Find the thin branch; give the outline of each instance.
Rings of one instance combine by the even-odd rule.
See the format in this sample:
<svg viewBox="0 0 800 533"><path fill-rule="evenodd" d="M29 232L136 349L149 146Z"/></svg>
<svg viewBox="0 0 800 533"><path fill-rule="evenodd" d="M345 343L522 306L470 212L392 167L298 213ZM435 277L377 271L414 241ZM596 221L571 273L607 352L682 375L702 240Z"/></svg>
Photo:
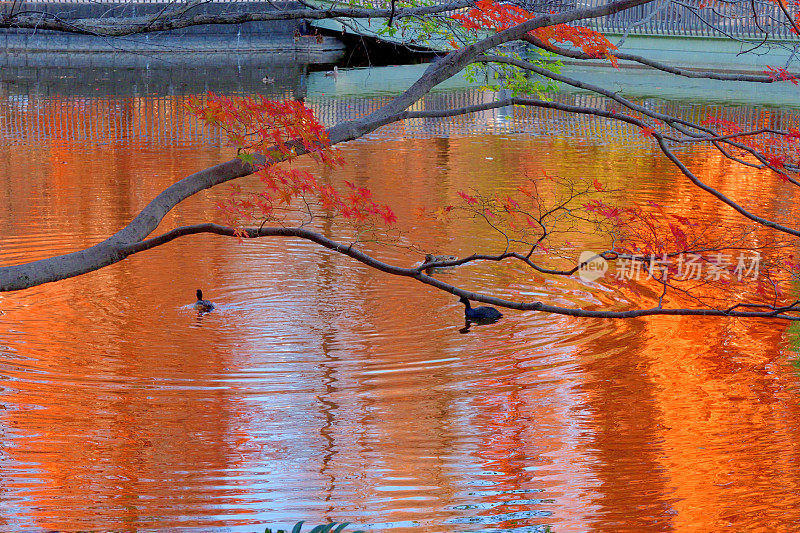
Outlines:
<svg viewBox="0 0 800 533"><path fill-rule="evenodd" d="M743 81L759 83L773 83L778 81L770 76L716 72L676 67L656 61L646 57L614 50L608 53L619 59L635 62L667 73L689 78L699 78L726 81ZM532 35L526 35L523 40L547 51L569 58L585 60L596 60L600 58L588 54L584 52L560 47L547 43Z"/></svg>
<svg viewBox="0 0 800 533"><path fill-rule="evenodd" d="M692 183L715 197L747 218L761 225L795 236L800 236L800 230L794 229L754 214L750 212L742 206L719 191L708 185L701 180L693 173L686 166L669 148L666 144L663 137L654 131L653 135L662 151L679 169Z"/></svg>
<svg viewBox="0 0 800 533"><path fill-rule="evenodd" d="M605 311L569 308L551 305L540 302L517 302L493 296L489 296L466 290L423 273L422 267L412 268L401 267L384 262L373 257L348 244L341 243L310 230L302 228L266 227L264 228L248 228L244 230L248 238L271 237L292 237L304 239L351 258L372 268L391 275L411 278L440 290L471 300L522 311L535 311L584 318L610 318L617 319L664 315L669 316L697 316L751 318L776 318L791 321L800 321L800 316L786 313L800 312L796 302L789 306L772 306L757 304L750 305L768 309L767 311L737 311L738 306L732 306L726 309L690 309L657 307L624 311ZM231 237L241 237L241 230L211 223L205 223L177 228L156 237L125 247L124 252L129 255L154 248L183 236L204 233L208 233Z"/></svg>

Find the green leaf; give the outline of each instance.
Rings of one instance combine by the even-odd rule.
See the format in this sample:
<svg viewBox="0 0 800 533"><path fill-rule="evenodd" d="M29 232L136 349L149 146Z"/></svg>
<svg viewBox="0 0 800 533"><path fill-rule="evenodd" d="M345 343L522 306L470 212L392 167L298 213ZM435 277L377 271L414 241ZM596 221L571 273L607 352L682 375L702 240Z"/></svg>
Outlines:
<svg viewBox="0 0 800 533"><path fill-rule="evenodd" d="M391 26L393 27L384 26L386 27L381 28L377 33L380 35L387 35L391 37L395 36L398 30L397 27Z"/></svg>
<svg viewBox="0 0 800 533"><path fill-rule="evenodd" d="M349 522L343 522L345 523L341 523L337 528L332 531L332 533L341 533L342 530L349 525Z"/></svg>
<svg viewBox="0 0 800 533"><path fill-rule="evenodd" d="M300 533L304 521L298 521L293 528L291 533Z"/></svg>
<svg viewBox="0 0 800 533"><path fill-rule="evenodd" d="M236 155L241 160L247 163L252 164L255 162L254 155L250 153L243 152Z"/></svg>

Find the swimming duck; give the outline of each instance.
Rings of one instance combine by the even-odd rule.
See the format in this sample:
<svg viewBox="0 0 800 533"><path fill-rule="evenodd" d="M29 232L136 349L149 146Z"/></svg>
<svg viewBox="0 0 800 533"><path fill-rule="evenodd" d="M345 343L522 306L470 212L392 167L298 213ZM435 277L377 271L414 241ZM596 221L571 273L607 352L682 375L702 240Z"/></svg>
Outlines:
<svg viewBox="0 0 800 533"><path fill-rule="evenodd" d="M470 302L466 297L461 297L459 301L465 305L465 315L466 319L476 321L495 321L500 319L503 315L496 308L485 306L474 308L471 307Z"/></svg>
<svg viewBox="0 0 800 533"><path fill-rule="evenodd" d="M429 253L425 255L425 263L439 262L456 261L457 257L449 255L434 255Z"/></svg>
<svg viewBox="0 0 800 533"><path fill-rule="evenodd" d="M211 311L216 307L211 301L203 299L202 290L198 289L196 290L197 301L193 304L193 308L202 313L206 313Z"/></svg>

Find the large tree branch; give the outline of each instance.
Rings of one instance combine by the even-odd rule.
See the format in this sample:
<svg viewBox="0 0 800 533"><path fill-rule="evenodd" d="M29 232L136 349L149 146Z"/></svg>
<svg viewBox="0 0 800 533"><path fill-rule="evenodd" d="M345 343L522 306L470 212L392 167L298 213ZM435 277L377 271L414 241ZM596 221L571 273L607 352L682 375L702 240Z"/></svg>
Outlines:
<svg viewBox="0 0 800 533"><path fill-rule="evenodd" d="M106 37L119 37L137 34L160 32L213 24L232 25L250 22L292 20L320 20L338 18L363 19L388 18L392 15L392 8L380 9L353 7L338 5L325 8L276 9L268 11L247 13L208 13L188 15L185 8L176 11L160 12L150 16L131 18L120 17L69 19L56 14L40 11L22 11L0 18L0 28L14 28L57 31L62 33L85 34ZM431 6L404 8L397 8L393 14L395 19L436 15L467 7L473 4L473 0L455 0L451 2Z"/></svg>
<svg viewBox="0 0 800 533"><path fill-rule="evenodd" d="M85 273L119 261L133 254L159 246L185 235L201 233L235 236L238 232L233 228L210 224L182 227L152 238L146 239L174 206L200 191L251 173L259 166L278 161L261 157L252 166L235 159L189 176L167 188L139 213L130 224L108 239L90 248L61 256L19 265L0 268L0 291L16 290ZM500 44L526 38L531 30L545 26L611 14L653 0L623 0L600 6L541 16L450 53L445 59L431 65L411 87L384 107L363 118L342 123L328 130L331 143L336 144L357 138L386 124L414 117L453 116L506 105L529 105L597 115L645 128L647 124L639 118L603 110L526 98L513 98L485 104L441 111L408 111L409 106L417 102L435 86L451 77L476 60L500 60L483 54ZM246 230L248 237L290 237L306 239L388 274L413 278L420 282L456 295L506 308L591 318L630 318L659 315L708 316L800 320L799 303L786 306L773 306L749 303L729 305L725 308L669 309L662 307L663 293L656 307L626 311L610 311L566 308L539 302L518 302L471 292L426 274L425 265L409 268L388 264L366 254L354 247L334 241L308 229L279 227ZM584 86L618 101L632 110L665 123L685 134L707 141L730 142L732 136L720 136L706 128L672 117L652 112L600 88ZM754 215L698 179L671 152L665 142L669 137L654 131L654 136L665 153L694 183L755 222L797 236L800 232ZM437 266L456 266L480 260L520 260L541 273L559 275L573 275L581 265L565 271L542 268L531 261L529 256L508 252L497 255L476 254ZM158 26L168 22L171 18L164 11L149 19L147 31L159 31ZM354 13L334 15L330 11L305 18L324 18L328 16L354 17ZM538 66L525 62L515 65L534 70ZM299 143L295 146L297 155L305 153ZM761 76L746 81L767 81ZM574 79L561 80L577 86ZM548 71L549 78L559 78ZM231 23L247 21L231 19ZM372 18L377 11L369 10Z"/></svg>
<svg viewBox="0 0 800 533"><path fill-rule="evenodd" d="M518 25L496 33L475 43L451 52L441 60L431 64L421 77L402 94L396 97L384 107L370 115L375 121L386 120L380 126L392 122L390 117L406 109L418 101L433 88L462 71L465 67L474 61L476 57L501 44L518 40L531 31L537 28L576 21L582 19L609 15L635 6L647 4L655 0L617 0L601 6L577 9L557 14L541 15ZM359 121L351 121L331 129L332 142L335 135L341 134L353 138L368 132L358 133Z"/></svg>
<svg viewBox="0 0 800 533"><path fill-rule="evenodd" d="M152 231L171 208L197 192L251 173L255 169L237 158L185 178L159 194L128 226L106 241L85 250L21 265L0 268L0 290L16 290L85 273L119 261L143 246L141 241ZM646 127L645 123L638 118L600 109L521 97L515 97L497 101L443 110L413 111L404 110L388 115L388 106L363 119L344 123L329 130L332 142L337 143L356 138L385 124L412 118L428 118L453 116L513 105L534 106L560 110L572 113L589 114L623 122L640 127ZM665 152L687 176L697 184L752 220L794 235L796 231L751 214L723 195L705 185L684 166L663 144L664 135L656 134ZM574 273L574 269L567 271L550 270L530 264L535 269L548 274ZM447 266L454 266L465 261L460 261ZM302 148L297 146L298 153L303 153Z"/></svg>
<svg viewBox="0 0 800 533"><path fill-rule="evenodd" d="M519 302L472 292L426 274L421 267L402 267L390 264L375 258L348 244L341 243L308 229L295 227L262 227L244 229L247 238L274 237L293 237L308 240L328 249L351 258L372 268L391 275L410 278L456 296L501 307L523 311L535 311L584 318L611 318L618 319L651 316L697 316L751 318L777 318L792 321L800 321L800 316L791 314L800 312L799 302L786 306L771 306L763 304L735 304L722 309L709 308L701 309L666 308L660 306L626 311L616 311L577 309L552 305L541 302ZM241 230L210 223L176 228L162 235L123 248L126 255L151 249L187 235L207 233L231 237L241 237ZM451 263L462 264L483 259L477 254ZM764 311L738 311L741 307L768 309ZM487 256L491 260L497 260L492 256Z"/></svg>
<svg viewBox="0 0 800 533"><path fill-rule="evenodd" d="M72 253L23 264L0 268L0 291L18 290L83 274L117 262L126 257L126 249L147 237L174 206L200 191L252 173L257 165L277 162L260 158L254 166L235 159L198 172L179 181L163 191L140 212L130 224L106 240L89 248ZM358 138L386 124L398 120L398 114L417 102L434 87L458 73L477 56L502 43L519 39L528 32L539 27L610 14L653 1L649 0L620 0L600 6L578 9L558 14L542 15L448 54L444 59L432 64L412 86L382 108L365 117L340 124L328 130L331 145ZM297 156L304 153L302 146L297 145Z"/></svg>

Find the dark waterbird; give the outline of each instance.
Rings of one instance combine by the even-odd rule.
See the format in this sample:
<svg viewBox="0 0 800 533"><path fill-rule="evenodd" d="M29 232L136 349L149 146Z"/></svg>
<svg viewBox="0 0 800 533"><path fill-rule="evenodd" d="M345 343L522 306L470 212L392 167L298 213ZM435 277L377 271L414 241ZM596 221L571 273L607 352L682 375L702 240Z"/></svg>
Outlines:
<svg viewBox="0 0 800 533"><path fill-rule="evenodd" d="M206 313L211 311L216 307L211 301L203 299L202 289L197 289L196 293L197 301L193 304L193 308L202 313Z"/></svg>
<svg viewBox="0 0 800 533"><path fill-rule="evenodd" d="M503 315L496 308L485 306L474 308L472 308L469 300L465 297L461 297L459 301L465 305L465 319L480 322L493 322L499 320Z"/></svg>

